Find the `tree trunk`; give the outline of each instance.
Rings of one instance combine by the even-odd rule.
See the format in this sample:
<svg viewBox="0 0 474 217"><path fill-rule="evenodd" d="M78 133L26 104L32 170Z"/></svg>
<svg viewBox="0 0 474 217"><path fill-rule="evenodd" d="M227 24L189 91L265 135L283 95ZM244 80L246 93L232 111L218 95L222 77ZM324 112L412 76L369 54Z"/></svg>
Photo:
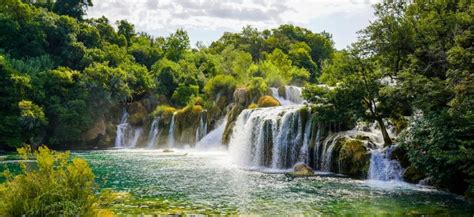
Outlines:
<svg viewBox="0 0 474 217"><path fill-rule="evenodd" d="M383 137L384 142L384 146L386 147L392 144L392 142L388 133L385 126L383 121L382 118L377 118L377 121L381 130Z"/></svg>

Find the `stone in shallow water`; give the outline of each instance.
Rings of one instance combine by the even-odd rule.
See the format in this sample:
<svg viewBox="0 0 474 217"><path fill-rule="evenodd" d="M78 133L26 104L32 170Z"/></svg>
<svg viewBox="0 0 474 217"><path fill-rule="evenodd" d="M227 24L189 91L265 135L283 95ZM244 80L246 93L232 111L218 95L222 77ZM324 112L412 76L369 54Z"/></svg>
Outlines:
<svg viewBox="0 0 474 217"><path fill-rule="evenodd" d="M294 171L290 173L290 175L297 176L313 176L314 174L313 170L307 165L303 163L299 163L294 166Z"/></svg>

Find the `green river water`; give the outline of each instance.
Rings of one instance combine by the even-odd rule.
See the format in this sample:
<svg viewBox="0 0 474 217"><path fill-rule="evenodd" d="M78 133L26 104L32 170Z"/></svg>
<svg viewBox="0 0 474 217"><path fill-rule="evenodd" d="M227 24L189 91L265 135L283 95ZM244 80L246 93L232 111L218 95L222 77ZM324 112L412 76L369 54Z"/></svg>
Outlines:
<svg viewBox="0 0 474 217"><path fill-rule="evenodd" d="M462 197L432 189L398 182L384 182L327 177L293 178L287 176L281 171L256 171L240 169L233 164L229 155L225 152L176 151L172 153L164 153L158 150L111 150L107 151L98 151L76 152L72 154L88 160L96 175L100 187L129 193L130 197L116 202L111 208L115 213L124 214L227 214L274 216L279 215L324 215L405 216L409 215L456 216L474 216L474 204L463 199ZM0 170L14 166L16 161L0 160Z"/></svg>

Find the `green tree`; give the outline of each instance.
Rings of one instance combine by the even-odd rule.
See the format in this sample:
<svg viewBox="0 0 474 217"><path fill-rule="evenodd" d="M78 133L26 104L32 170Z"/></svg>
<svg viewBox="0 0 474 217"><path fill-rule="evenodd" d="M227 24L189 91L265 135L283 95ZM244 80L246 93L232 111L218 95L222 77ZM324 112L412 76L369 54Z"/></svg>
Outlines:
<svg viewBox="0 0 474 217"><path fill-rule="evenodd" d="M86 13L87 8L93 6L92 1L93 0L56 0L53 7L53 11L58 14L62 15L66 15L70 16L79 20L83 19L82 18Z"/></svg>

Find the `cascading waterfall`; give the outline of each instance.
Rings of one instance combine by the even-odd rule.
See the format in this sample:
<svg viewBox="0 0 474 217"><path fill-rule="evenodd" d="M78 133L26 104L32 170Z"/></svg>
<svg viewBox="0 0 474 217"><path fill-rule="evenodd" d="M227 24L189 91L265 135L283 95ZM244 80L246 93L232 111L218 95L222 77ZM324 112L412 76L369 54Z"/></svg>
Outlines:
<svg viewBox="0 0 474 217"><path fill-rule="evenodd" d="M246 109L238 116L229 145L229 149L235 160L243 166L250 167L270 167L276 169L284 169L289 168L302 159L308 159L308 151L304 144L304 139L305 125L300 110L305 108L303 105L293 105L289 106L282 106L270 108L250 109Z"/></svg>
<svg viewBox="0 0 474 217"><path fill-rule="evenodd" d="M170 126L169 128L167 144L168 148L174 148L175 146L175 137L174 133L175 129L175 117L176 113L177 112L173 113Z"/></svg>
<svg viewBox="0 0 474 217"><path fill-rule="evenodd" d="M285 96L281 96L279 93L278 88L273 88L275 87L270 88L273 97L280 101L281 105L284 106L304 103L304 99L302 97L302 89L301 87L293 86L285 86Z"/></svg>
<svg viewBox="0 0 474 217"><path fill-rule="evenodd" d="M202 150L206 150L221 147L222 145L222 139L227 121L227 117L223 120L219 121L218 127L213 130L206 135L196 144L196 148Z"/></svg>
<svg viewBox="0 0 474 217"><path fill-rule="evenodd" d="M334 133L324 140L323 151L321 155L321 160L320 167L321 171L330 172L331 170L332 161L334 148L337 142L340 138L344 136L344 133Z"/></svg>
<svg viewBox="0 0 474 217"><path fill-rule="evenodd" d="M126 147L126 142L127 136L129 129L128 119L129 115L127 111L124 108L119 124L117 125L117 129L115 141L115 147L118 148Z"/></svg>
<svg viewBox="0 0 474 217"><path fill-rule="evenodd" d="M156 147L156 145L158 137L161 133L160 128L159 130L159 125L161 118L159 117L155 119L154 119L151 125L150 131L149 133L147 147L150 148Z"/></svg>
<svg viewBox="0 0 474 217"><path fill-rule="evenodd" d="M135 128L133 132L133 136L130 142L127 146L127 148L136 148L138 141L142 133L143 129L141 128Z"/></svg>
<svg viewBox="0 0 474 217"><path fill-rule="evenodd" d="M205 112L201 112L200 114L199 121L199 125L197 129L196 130L195 141L196 143L200 141L207 133L207 113Z"/></svg>
<svg viewBox="0 0 474 217"><path fill-rule="evenodd" d="M304 101L303 97L302 96L302 89L301 87L293 86L285 86L285 89L286 99L294 103L299 104L303 103Z"/></svg>
<svg viewBox="0 0 474 217"><path fill-rule="evenodd" d="M403 173L403 169L400 164L397 160L391 160L390 157L392 151L395 146L392 146L385 149L386 150L380 149L376 149L371 151L371 155L369 171L368 177L372 180L391 181L389 180L402 181Z"/></svg>

